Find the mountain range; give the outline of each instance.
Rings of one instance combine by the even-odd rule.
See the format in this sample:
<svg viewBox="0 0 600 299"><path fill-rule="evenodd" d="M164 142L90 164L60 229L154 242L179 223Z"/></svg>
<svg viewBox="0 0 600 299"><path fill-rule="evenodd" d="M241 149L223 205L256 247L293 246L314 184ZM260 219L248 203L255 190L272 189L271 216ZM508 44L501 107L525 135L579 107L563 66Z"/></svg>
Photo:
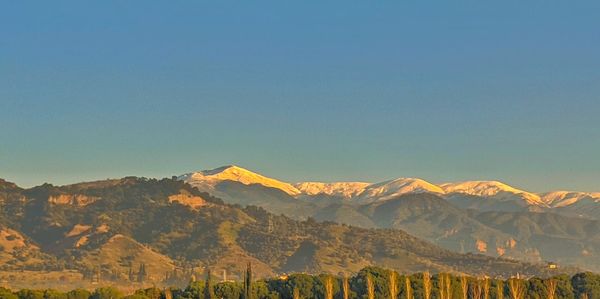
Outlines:
<svg viewBox="0 0 600 299"><path fill-rule="evenodd" d="M190 173L177 177L201 191L211 193L227 202L244 206L253 205L262 207L271 212L300 220L312 218L323 221L329 221L367 228L387 228L400 229L450 250L465 253L479 253L497 257L505 257L531 262L556 262L566 265L572 265L600 272L600 193L558 191L545 193L528 192L497 181L471 181L435 184L416 178L399 178L377 183L357 182L308 182L288 183L259 174L238 166L230 165L211 170Z"/></svg>
<svg viewBox="0 0 600 299"><path fill-rule="evenodd" d="M399 229L365 228L385 225L374 222L365 223L363 228L328 221L320 222L312 218L296 220L284 215L276 215L260 207L229 204L180 180L129 177L125 178L60 186L47 184L27 189L21 188L12 183L0 180L0 274L9 280L18 273L45 273L70 271L80 273L79 283L96 278L115 283L131 281L131 272L144 267L145 281L159 283L179 277L185 284L191 278L184 273L200 275L208 268L229 273L228 277L239 278L247 262L251 262L257 277L273 276L278 273L300 272L321 273L355 272L366 266L384 266L405 272L428 271L510 276L519 273L527 275L547 275L554 272L544 264L473 254L456 253L413 236ZM244 185L237 169L235 172L227 174L227 170L204 173L204 186L221 195L224 189L230 190L232 195L290 196L290 201L300 201L278 188L255 184ZM352 210L368 219L382 217L392 211L391 207L369 206L369 211ZM293 193L298 189L290 185L283 185L258 175L253 177ZM332 214L348 215L342 206L328 206ZM400 211L404 203L391 200L379 204L395 204ZM436 206L439 198L432 195L427 205ZM60 285L66 284L66 274L60 274ZM21 276L15 282L22 283L27 277ZM214 176L220 176L227 179L219 182ZM465 225L472 221L465 214ZM572 273L575 268L564 268ZM187 178L200 178L198 174Z"/></svg>
<svg viewBox="0 0 600 299"><path fill-rule="evenodd" d="M324 195L351 201L366 202L381 201L406 194L425 193L431 193L450 199L473 196L492 200L488 204L472 203L478 209L501 210L535 210L554 209L553 212L592 218L600 217L598 214L581 211L583 206L592 207L600 206L600 192L555 191L544 193L537 193L525 191L508 185L498 181L469 181L434 184L418 178L399 178L376 183L358 182L308 182L288 183L259 174L235 165L229 165L210 170L201 171L183 175L178 178L191 184L200 189L214 190L217 185L224 181L233 181L248 185L256 184L281 190L291 196L300 197Z"/></svg>

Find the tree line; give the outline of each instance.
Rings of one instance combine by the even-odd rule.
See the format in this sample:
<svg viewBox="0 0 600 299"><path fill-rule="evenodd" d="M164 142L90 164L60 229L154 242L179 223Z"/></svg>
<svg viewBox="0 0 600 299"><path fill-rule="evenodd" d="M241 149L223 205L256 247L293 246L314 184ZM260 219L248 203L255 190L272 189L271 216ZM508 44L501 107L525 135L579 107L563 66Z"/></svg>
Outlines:
<svg viewBox="0 0 600 299"><path fill-rule="evenodd" d="M444 273L431 274L427 272L404 275L392 270L375 267L367 267L352 276L323 274L319 275L297 274L253 281L251 265L248 264L242 281L227 281L215 282L209 270L203 280L191 281L186 288L167 287L162 289L156 287L137 290L134 294L124 295L116 288L104 287L91 291L78 289L67 292L59 292L55 290L20 290L15 292L0 287L0 299L221 299L341 299L564 299L600 299L600 275L587 272L571 276L561 275L545 278L527 278L514 277L507 279L490 278L485 276L477 277Z"/></svg>

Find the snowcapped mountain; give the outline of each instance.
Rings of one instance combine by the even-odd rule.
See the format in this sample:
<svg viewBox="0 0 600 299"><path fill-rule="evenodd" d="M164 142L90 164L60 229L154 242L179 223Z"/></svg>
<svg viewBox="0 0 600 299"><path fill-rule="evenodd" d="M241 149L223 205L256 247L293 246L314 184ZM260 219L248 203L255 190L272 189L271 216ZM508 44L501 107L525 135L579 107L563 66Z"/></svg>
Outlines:
<svg viewBox="0 0 600 299"><path fill-rule="evenodd" d="M464 181L466 182L446 183L440 185L446 194L452 194L454 193L470 195L505 201L520 199L524 200L528 205L544 207L547 207L546 203L542 201L539 195L518 189L497 181Z"/></svg>
<svg viewBox="0 0 600 299"><path fill-rule="evenodd" d="M241 197L250 195L241 187L246 186L260 186L267 189L262 191L253 189L254 198L252 203L259 203L262 196L256 192L276 189L282 192L287 196L286 200L318 196L341 198L350 202L364 203L385 201L406 194L431 193L445 198L454 204L462 208L476 209L484 211L517 211L521 210L538 211L555 208L564 210L569 209L576 210L578 215L588 215L592 212L581 211L589 205L600 209L600 193L594 193L559 191L539 194L522 190L498 181L469 181L434 184L418 178L399 178L378 183L356 182L301 182L293 184L285 182L259 174L235 165L229 165L214 169L195 172L183 175L178 178L185 181L200 190L222 197L233 199L237 203L243 203L248 202ZM277 195L269 193L270 198ZM235 192L230 190L235 187Z"/></svg>
<svg viewBox="0 0 600 299"><path fill-rule="evenodd" d="M542 201L552 207L565 207L570 206L583 201L587 201L591 203L596 203L600 202L600 192L596 193L575 192L571 191L556 191L552 192L546 193L541 196Z"/></svg>
<svg viewBox="0 0 600 299"><path fill-rule="evenodd" d="M463 252L472 252L537 262L548 260L581 266L586 269L600 269L599 255L600 241L600 193L566 192L535 193L520 189L498 181L470 181L436 184L417 178L399 178L377 183L359 182L313 182L290 183L265 176L237 166L226 166L210 170L199 171L180 176L181 180L228 203L244 206L257 206L277 215L283 214L299 220L313 219L340 223L366 228L401 229L448 249Z"/></svg>
<svg viewBox="0 0 600 299"><path fill-rule="evenodd" d="M435 185L421 179L413 178L399 178L374 184L367 186L363 192L358 197L360 201L365 201L369 202L378 201L382 201L406 194L421 193L425 193L444 194L444 190Z"/></svg>
<svg viewBox="0 0 600 299"><path fill-rule="evenodd" d="M329 183L317 182L302 182L294 184L294 186L303 193L307 195L319 195L324 194L326 195L340 197L345 199L349 199L361 194L370 183L362 182L333 182Z"/></svg>
<svg viewBox="0 0 600 299"><path fill-rule="evenodd" d="M225 181L232 181L241 183L247 185L258 184L267 187L278 189L292 196L299 195L301 192L295 187L288 183L282 182L278 180L264 176L240 167L233 165L229 165L213 169L190 173L180 176L179 179L182 180L203 191L209 192L215 189L216 185Z"/></svg>

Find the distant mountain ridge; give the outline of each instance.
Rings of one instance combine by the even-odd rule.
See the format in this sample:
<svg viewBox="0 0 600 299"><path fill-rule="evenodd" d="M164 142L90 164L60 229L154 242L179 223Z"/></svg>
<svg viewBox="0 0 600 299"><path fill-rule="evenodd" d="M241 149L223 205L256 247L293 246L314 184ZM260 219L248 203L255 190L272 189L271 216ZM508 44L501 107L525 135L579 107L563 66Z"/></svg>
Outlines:
<svg viewBox="0 0 600 299"><path fill-rule="evenodd" d="M418 178L399 178L377 183L357 182L308 182L288 183L259 174L235 165L229 165L210 170L206 170L183 175L178 178L206 191L214 190L214 186L223 181L229 180L248 185L255 184L278 189L294 197L325 195L364 202L372 202L390 199L404 194L425 193L437 194L443 197L456 197L462 195L475 196L503 202L512 201L524 208L531 207L544 209L563 208L576 204L580 201L586 201L590 203L597 203L600 207L600 192L595 193L560 191L541 193L530 192L519 189L498 181L469 181L434 184Z"/></svg>
<svg viewBox="0 0 600 299"><path fill-rule="evenodd" d="M198 189L215 195L230 203L259 206L277 214L283 214L296 219L307 219L311 217L323 221L329 221L367 228L387 228L400 229L453 251L480 253L492 256L508 257L532 262L553 261L565 264L573 264L585 269L600 271L600 230L596 229L600 219L600 193L562 192L538 193L530 192L496 181L474 181L434 184L421 179L409 178L399 178L378 183L356 182L302 182L293 184L273 179L277 184L264 185L264 179L252 181L252 177L266 177L244 169L245 179L212 181L209 187L202 176L186 175L179 177ZM275 186L293 186L299 191L291 193ZM228 167L215 170L223 171Z"/></svg>

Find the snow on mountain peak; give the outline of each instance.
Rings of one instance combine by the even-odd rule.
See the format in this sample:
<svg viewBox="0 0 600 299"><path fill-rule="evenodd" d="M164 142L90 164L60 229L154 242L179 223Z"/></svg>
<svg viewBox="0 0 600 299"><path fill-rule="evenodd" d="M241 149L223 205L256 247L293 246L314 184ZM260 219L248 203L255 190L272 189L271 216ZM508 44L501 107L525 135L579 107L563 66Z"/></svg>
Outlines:
<svg viewBox="0 0 600 299"><path fill-rule="evenodd" d="M323 194L332 196L336 196L348 199L358 195L363 192L366 187L370 185L370 183L360 182L333 182L329 183L317 182L301 182L293 185L303 193L309 195L316 195Z"/></svg>
<svg viewBox="0 0 600 299"><path fill-rule="evenodd" d="M486 197L493 197L501 199L510 199L516 195L521 197L526 200L529 204L536 205L540 205L544 206L545 204L541 199L539 195L518 189L498 181L463 181L465 182L447 183L441 184L440 187L444 190L446 194L454 193L458 193Z"/></svg>
<svg viewBox="0 0 600 299"><path fill-rule="evenodd" d="M416 178L398 178L396 179L374 184L367 186L360 196L363 199L367 199L384 200L405 194L414 193L427 193L444 194L444 190L439 187L424 180Z"/></svg>
<svg viewBox="0 0 600 299"><path fill-rule="evenodd" d="M582 202L600 203L600 193L594 193L563 191L558 191L538 194L518 189L498 181L469 181L446 183L436 185L417 178L399 178L374 184L363 182L303 182L292 184L273 179L235 165L229 165L221 167L182 175L178 178L201 190L219 195L215 189L216 185L224 181L235 181L246 185L257 184L278 189L294 197L301 195L326 195L340 197L346 199L368 202L387 200L404 194L423 193L431 193L449 197L458 194L464 194L504 201L521 200L528 205L547 208L552 207L563 207Z"/></svg>
<svg viewBox="0 0 600 299"><path fill-rule="evenodd" d="M279 189L291 195L296 195L301 194L299 190L290 184L258 174L238 166L233 165L230 165L208 170L191 173L182 176L179 178L195 186L209 186L213 187L220 182L228 180L238 182L246 185L255 184L259 184L268 187Z"/></svg>
<svg viewBox="0 0 600 299"><path fill-rule="evenodd" d="M565 207L579 202L584 199L596 202L600 202L600 193L588 193L584 192L564 191L555 191L546 193L541 196L543 202L544 202L552 207Z"/></svg>

